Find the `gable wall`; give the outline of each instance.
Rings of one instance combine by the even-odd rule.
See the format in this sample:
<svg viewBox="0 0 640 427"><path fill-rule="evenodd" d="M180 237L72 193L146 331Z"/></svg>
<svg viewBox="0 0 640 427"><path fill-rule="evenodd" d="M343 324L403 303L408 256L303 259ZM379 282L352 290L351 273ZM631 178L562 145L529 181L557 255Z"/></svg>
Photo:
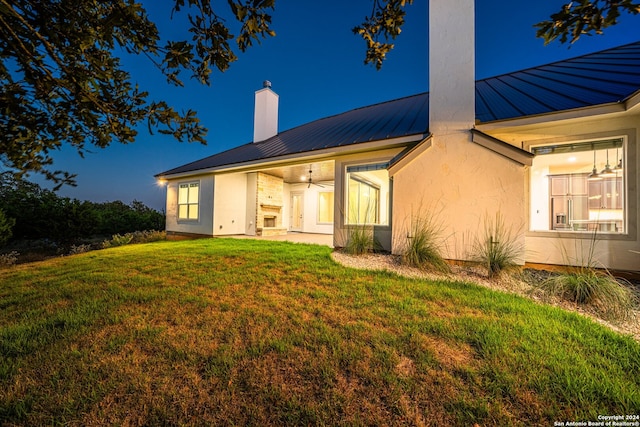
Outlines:
<svg viewBox="0 0 640 427"><path fill-rule="evenodd" d="M407 236L411 234L412 217L429 217L440 229L440 236L443 240L443 256L448 259L469 260L473 258L472 250L475 239L482 239L485 218L494 219L499 213L505 221L505 226L513 231L516 237L516 243L524 247L525 207L525 167L472 142L470 131L434 136L431 147L394 174L393 253L401 253L407 242ZM519 262L524 263L524 252Z"/></svg>

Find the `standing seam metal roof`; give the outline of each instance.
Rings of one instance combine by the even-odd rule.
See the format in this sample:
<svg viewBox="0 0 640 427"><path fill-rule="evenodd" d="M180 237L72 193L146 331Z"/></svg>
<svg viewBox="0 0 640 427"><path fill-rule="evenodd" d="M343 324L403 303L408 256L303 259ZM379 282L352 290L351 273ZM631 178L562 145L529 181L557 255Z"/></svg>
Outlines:
<svg viewBox="0 0 640 427"><path fill-rule="evenodd" d="M357 109L311 122L280 133L273 137L259 143L249 143L159 174L160 175L169 175L271 158L298 153L306 153L329 148L347 146L367 142L427 133L428 119L428 94L424 93Z"/></svg>
<svg viewBox="0 0 640 427"><path fill-rule="evenodd" d="M640 41L627 45L545 65L476 81L476 119L481 122L490 122L549 113L610 103L622 102L640 91ZM259 143L249 143L164 172L158 175L170 175L267 159L299 153L308 153L322 149L355 145L361 143L415 135L428 135L429 93L424 93L360 108L318 120L284 131L273 137Z"/></svg>
<svg viewBox="0 0 640 427"><path fill-rule="evenodd" d="M504 75L485 79L476 82L476 117L481 122L489 122L548 113L609 103L622 102L640 90L640 41L626 45Z"/></svg>

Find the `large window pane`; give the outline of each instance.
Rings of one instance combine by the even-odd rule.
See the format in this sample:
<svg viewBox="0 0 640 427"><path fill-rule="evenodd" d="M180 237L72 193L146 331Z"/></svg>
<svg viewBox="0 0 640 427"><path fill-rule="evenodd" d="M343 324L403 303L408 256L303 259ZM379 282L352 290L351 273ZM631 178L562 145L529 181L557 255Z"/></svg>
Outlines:
<svg viewBox="0 0 640 427"><path fill-rule="evenodd" d="M199 186L197 183L193 183L189 185L189 204L198 203L199 199L198 201Z"/></svg>
<svg viewBox="0 0 640 427"><path fill-rule="evenodd" d="M318 223L332 223L334 214L334 192L333 191L329 192L318 192Z"/></svg>
<svg viewBox="0 0 640 427"><path fill-rule="evenodd" d="M189 192L188 191L188 184L180 184L179 186L178 201L179 204L183 204L187 203L188 199Z"/></svg>
<svg viewBox="0 0 640 427"><path fill-rule="evenodd" d="M388 202L389 198L389 179L386 164L374 164L368 165L351 166L347 168L347 210L346 219L348 224L361 224L384 225L388 224L389 210Z"/></svg>
<svg viewBox="0 0 640 427"><path fill-rule="evenodd" d="M199 205L198 207L199 199L199 183L189 183L179 184L178 193L178 219L196 220L198 219Z"/></svg>
<svg viewBox="0 0 640 427"><path fill-rule="evenodd" d="M536 154L531 170L531 194L530 229L536 231L579 232L625 233L627 219L625 190L626 172L624 166L625 148L623 139L613 139L576 143L533 147L532 151Z"/></svg>
<svg viewBox="0 0 640 427"><path fill-rule="evenodd" d="M188 219L193 220L197 220L198 218L198 205L196 204L190 204L189 207L189 214Z"/></svg>
<svg viewBox="0 0 640 427"><path fill-rule="evenodd" d="M178 208L178 217L181 218L188 218L188 205L179 205Z"/></svg>

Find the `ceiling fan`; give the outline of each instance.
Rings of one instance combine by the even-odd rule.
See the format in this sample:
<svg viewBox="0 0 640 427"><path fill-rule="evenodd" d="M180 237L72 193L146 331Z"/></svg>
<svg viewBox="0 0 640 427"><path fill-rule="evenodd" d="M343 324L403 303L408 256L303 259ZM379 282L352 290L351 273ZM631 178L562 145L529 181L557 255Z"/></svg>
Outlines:
<svg viewBox="0 0 640 427"><path fill-rule="evenodd" d="M321 188L324 188L324 186L313 182L312 177L312 169L310 164L309 170L307 182L308 182L308 187L309 189L312 184L317 186Z"/></svg>

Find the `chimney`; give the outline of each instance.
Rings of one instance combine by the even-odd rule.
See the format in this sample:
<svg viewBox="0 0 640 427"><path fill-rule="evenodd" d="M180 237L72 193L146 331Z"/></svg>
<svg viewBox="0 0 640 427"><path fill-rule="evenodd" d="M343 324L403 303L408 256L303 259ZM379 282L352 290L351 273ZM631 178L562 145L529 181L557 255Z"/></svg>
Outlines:
<svg viewBox="0 0 640 427"><path fill-rule="evenodd" d="M475 122L475 0L430 0L429 5L429 129L433 135L466 132L474 126Z"/></svg>
<svg viewBox="0 0 640 427"><path fill-rule="evenodd" d="M263 88L255 92L254 130L253 142L261 142L278 134L278 102L279 98L277 94L271 90L271 81L263 81Z"/></svg>

